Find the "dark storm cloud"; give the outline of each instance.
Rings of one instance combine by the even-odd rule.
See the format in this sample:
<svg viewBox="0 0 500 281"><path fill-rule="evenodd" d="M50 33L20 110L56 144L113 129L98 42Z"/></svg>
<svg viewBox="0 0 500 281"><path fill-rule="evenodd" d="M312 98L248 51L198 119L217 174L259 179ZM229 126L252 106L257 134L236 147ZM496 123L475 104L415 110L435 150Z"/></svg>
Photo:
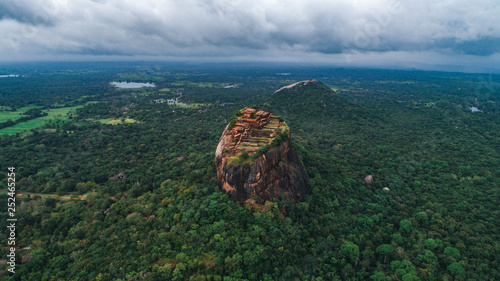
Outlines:
<svg viewBox="0 0 500 281"><path fill-rule="evenodd" d="M456 42L455 38L450 38L442 39L435 43L435 47L436 46L443 48L449 48L458 53L462 53L467 54L479 56L488 56L500 52L500 38L496 37L489 37L487 38L482 38L480 39L461 42Z"/></svg>
<svg viewBox="0 0 500 281"><path fill-rule="evenodd" d="M15 1L11 0L7 0L0 3L0 20L5 19L9 19L14 20L18 22L23 23L34 25L52 25L54 18L50 17L49 10L49 6L40 5L41 3L37 1L33 1L19 0ZM45 5L51 5L51 3L46 2Z"/></svg>
<svg viewBox="0 0 500 281"><path fill-rule="evenodd" d="M318 59L347 54L411 54L430 52L445 55L493 56L499 54L500 32L497 19L500 12L500 3L496 0L461 1L457 0L430 1L365 0L309 1L291 0L284 2L268 0L183 0L175 1L145 0L141 1L121 0L54 0L32 1L4 1L0 5L0 45L6 56L19 55L58 55L62 54L104 56L113 55L130 56L231 57L251 57L275 59L311 55Z"/></svg>

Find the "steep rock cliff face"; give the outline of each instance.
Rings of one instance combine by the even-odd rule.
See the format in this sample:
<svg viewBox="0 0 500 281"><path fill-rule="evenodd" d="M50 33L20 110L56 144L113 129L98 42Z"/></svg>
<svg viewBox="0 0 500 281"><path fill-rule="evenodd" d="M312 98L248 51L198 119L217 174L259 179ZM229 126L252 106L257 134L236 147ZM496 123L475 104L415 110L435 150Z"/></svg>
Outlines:
<svg viewBox="0 0 500 281"><path fill-rule="evenodd" d="M304 165L291 146L289 129L284 122L280 123L275 115L261 111L256 111L257 116L266 116L262 119L256 118L248 118L253 109L245 109L233 129L229 124L222 135L218 145L215 158L217 170L217 176L222 186L222 190L231 197L243 201L257 197L261 199L270 201L274 198L280 199L283 195L295 201L303 199L307 191L306 182L308 175ZM234 159L244 151L250 155L248 159L235 163ZM284 134L282 140L276 145L277 132ZM267 146L267 149L261 150L262 146Z"/></svg>

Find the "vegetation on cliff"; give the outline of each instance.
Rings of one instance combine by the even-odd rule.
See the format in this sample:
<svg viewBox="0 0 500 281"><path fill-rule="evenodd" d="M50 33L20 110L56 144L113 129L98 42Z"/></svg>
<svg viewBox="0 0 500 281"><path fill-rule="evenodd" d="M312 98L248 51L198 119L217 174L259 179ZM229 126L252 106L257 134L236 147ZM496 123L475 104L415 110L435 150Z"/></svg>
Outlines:
<svg viewBox="0 0 500 281"><path fill-rule="evenodd" d="M227 163L231 165L242 165L250 163L260 156L268 152L270 148L275 148L281 146L282 142L288 140L290 136L290 129L284 120L280 117L270 113L250 107L246 107L235 112L223 135L231 135L232 143L226 143L222 151L222 157L229 157Z"/></svg>

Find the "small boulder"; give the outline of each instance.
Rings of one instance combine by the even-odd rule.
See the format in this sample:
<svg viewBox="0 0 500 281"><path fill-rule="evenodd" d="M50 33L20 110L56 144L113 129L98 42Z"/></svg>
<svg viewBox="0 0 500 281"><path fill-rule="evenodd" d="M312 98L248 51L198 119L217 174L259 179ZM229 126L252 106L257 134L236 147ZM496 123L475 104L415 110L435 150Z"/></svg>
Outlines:
<svg viewBox="0 0 500 281"><path fill-rule="evenodd" d="M390 191L390 188L388 187L384 187L383 190L388 191Z"/></svg>
<svg viewBox="0 0 500 281"><path fill-rule="evenodd" d="M365 182L370 184L373 183L373 176L371 175L367 175L364 180Z"/></svg>
<svg viewBox="0 0 500 281"><path fill-rule="evenodd" d="M121 173L119 174L114 176L109 179L113 180L117 180L126 179L127 177L127 175L123 173Z"/></svg>
<svg viewBox="0 0 500 281"><path fill-rule="evenodd" d="M244 203L250 205L250 206L254 206L256 203L254 199L248 198L250 199L245 200Z"/></svg>

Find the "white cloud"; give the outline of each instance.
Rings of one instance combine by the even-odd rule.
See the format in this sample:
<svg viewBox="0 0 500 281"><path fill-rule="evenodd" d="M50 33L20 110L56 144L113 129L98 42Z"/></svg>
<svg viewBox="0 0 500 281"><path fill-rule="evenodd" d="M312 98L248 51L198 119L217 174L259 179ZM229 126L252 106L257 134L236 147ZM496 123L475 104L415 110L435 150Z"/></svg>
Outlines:
<svg viewBox="0 0 500 281"><path fill-rule="evenodd" d="M500 3L496 0L461 1L457 0L423 1L361 0L320 1L218 0L185 0L173 1L145 0L141 1L121 0L47 0L43 1L13 0L0 3L0 47L2 51L0 59L51 57L62 55L83 55L164 56L237 57L254 56L272 59L300 54L310 54L323 55L359 52L375 56L388 52L393 53L409 54L413 52L441 54L443 59L448 55L473 55L488 56L500 52L500 30L497 19L500 12Z"/></svg>

